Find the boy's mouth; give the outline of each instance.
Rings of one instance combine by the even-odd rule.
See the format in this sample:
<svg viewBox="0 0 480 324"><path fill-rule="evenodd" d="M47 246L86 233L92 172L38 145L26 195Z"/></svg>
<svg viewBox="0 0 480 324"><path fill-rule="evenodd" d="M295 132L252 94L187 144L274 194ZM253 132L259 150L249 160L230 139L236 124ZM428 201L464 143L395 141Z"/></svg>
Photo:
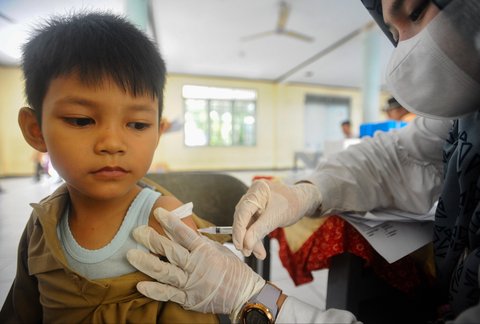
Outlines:
<svg viewBox="0 0 480 324"><path fill-rule="evenodd" d="M120 167L116 166L107 166L109 167L104 167L100 169L93 171L92 173L99 176L108 177L118 177L123 176L128 173L130 173L128 171Z"/></svg>

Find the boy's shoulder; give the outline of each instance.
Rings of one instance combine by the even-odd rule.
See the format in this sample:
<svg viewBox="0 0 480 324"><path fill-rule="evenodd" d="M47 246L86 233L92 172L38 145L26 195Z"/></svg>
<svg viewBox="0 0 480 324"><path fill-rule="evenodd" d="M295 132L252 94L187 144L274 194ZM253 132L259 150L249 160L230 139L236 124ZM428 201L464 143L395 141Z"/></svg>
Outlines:
<svg viewBox="0 0 480 324"><path fill-rule="evenodd" d="M155 202L153 206L152 211L156 208L160 207L168 210L172 210L177 208L181 206L182 202L166 189L162 186L155 182L147 178L142 178L138 183L139 186L143 188L147 188L154 191L159 192L161 195Z"/></svg>
<svg viewBox="0 0 480 324"><path fill-rule="evenodd" d="M148 188L155 191L159 192L163 195L168 196L172 196L174 195L165 188L159 184L152 180L146 177L143 177L138 183L139 186L143 188Z"/></svg>
<svg viewBox="0 0 480 324"><path fill-rule="evenodd" d="M39 204L49 204L54 202L60 199L64 199L68 198L68 191L67 187L65 183L63 183L56 189L52 193L40 200Z"/></svg>
<svg viewBox="0 0 480 324"><path fill-rule="evenodd" d="M36 219L39 217L42 217L46 214L56 214L60 213L63 209L69 198L68 190L65 184L62 184L52 193L42 199L37 203L32 203L30 204L33 209L32 217Z"/></svg>

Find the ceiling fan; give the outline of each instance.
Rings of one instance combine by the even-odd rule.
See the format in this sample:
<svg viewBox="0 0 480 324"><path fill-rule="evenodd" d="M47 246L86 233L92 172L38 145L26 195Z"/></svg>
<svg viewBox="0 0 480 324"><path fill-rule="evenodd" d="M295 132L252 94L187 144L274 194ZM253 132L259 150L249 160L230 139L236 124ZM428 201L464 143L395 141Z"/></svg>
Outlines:
<svg viewBox="0 0 480 324"><path fill-rule="evenodd" d="M1 12L0 13L0 18L10 23L15 23L15 21L13 19L6 15Z"/></svg>
<svg viewBox="0 0 480 324"><path fill-rule="evenodd" d="M311 42L315 39L314 38L304 34L294 31L286 29L287 20L290 13L291 8L289 4L285 1L281 1L279 5L279 14L276 27L274 30L262 32L247 36L241 38L242 41L248 41L253 40L267 36L276 35L281 35L291 37L302 41Z"/></svg>

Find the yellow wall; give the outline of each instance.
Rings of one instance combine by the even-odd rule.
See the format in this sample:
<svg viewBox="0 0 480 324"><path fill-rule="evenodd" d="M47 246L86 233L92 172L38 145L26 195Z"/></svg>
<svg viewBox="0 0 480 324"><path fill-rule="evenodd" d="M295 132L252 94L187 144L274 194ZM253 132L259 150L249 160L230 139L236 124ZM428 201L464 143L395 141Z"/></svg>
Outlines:
<svg viewBox="0 0 480 324"><path fill-rule="evenodd" d="M355 128L361 124L361 97L358 90L298 85L277 84L272 82L259 82L240 80L232 80L213 78L205 78L171 75L168 79L165 94L165 105L164 116L171 120L177 117L183 116L183 105L181 91L183 85L189 84L253 89L257 91L257 145L253 147L202 147L186 147L183 143L183 133L179 132L164 135L160 142L153 166L161 162L167 163L170 168L176 170L254 169L263 168L291 168L293 164L293 155L295 151L302 150L304 146L304 138L303 123L305 95L310 94L333 96L342 96L351 98L352 114L352 122Z"/></svg>
<svg viewBox="0 0 480 324"><path fill-rule="evenodd" d="M23 93L23 76L21 70L17 68L10 68L0 67L0 176L33 173L33 165L32 156L34 151L24 140L17 122L17 116L19 108L26 105Z"/></svg>
<svg viewBox="0 0 480 324"><path fill-rule="evenodd" d="M165 95L165 103L164 116L171 120L183 116L182 86L188 84L255 89L257 93L257 145L253 147L216 147L198 148L186 147L183 143L183 132L166 133L161 140L152 165L153 170L160 164L167 164L171 170L212 170L278 168L292 168L294 151L303 149L304 141L303 120L305 95L310 94L351 97L352 124L357 129L361 122L361 96L359 90L297 85L281 84L229 79L195 77L180 75L170 75L167 80ZM17 125L17 110L24 105L22 73L20 69L0 67L0 176L33 174L32 150L25 142Z"/></svg>

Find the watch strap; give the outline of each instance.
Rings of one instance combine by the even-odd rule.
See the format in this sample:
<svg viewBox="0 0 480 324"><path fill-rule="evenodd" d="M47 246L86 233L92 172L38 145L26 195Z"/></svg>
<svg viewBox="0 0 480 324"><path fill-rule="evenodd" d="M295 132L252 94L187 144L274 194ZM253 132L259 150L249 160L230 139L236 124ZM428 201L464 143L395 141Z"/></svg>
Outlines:
<svg viewBox="0 0 480 324"><path fill-rule="evenodd" d="M277 301L283 291L267 282L257 295L256 295L248 302L253 303L258 303L262 304L270 310L274 319L276 318L278 311Z"/></svg>

